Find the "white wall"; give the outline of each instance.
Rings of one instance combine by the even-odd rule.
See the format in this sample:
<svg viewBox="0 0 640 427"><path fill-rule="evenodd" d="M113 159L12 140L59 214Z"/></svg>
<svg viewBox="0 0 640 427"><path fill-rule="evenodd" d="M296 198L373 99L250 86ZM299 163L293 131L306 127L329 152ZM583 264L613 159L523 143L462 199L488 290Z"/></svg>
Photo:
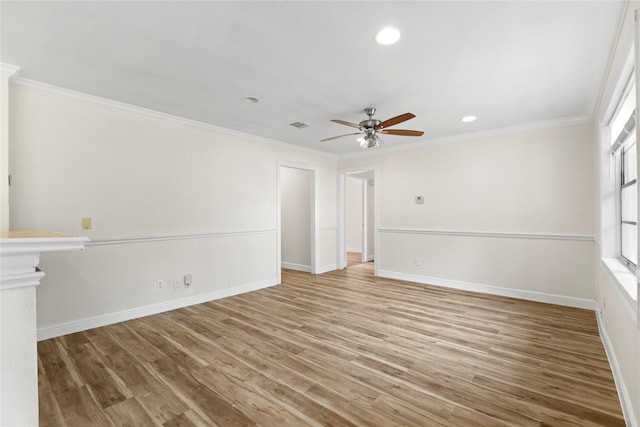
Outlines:
<svg viewBox="0 0 640 427"><path fill-rule="evenodd" d="M311 164L318 169L319 190L320 258L335 268L336 160L332 157L264 142L258 139L145 112L130 106L97 102L94 98L19 84L11 88L11 168L15 178L11 199L12 229L42 229L89 236L93 243L82 253L43 255L40 267L47 273L38 289L38 324L41 338L119 320L274 284L277 280L276 176L278 160L284 160ZM181 278L184 273L191 273L194 281L189 289L154 289L157 279ZM81 230L82 217L92 217L93 230Z"/></svg>
<svg viewBox="0 0 640 427"><path fill-rule="evenodd" d="M41 229L86 235L96 242L82 253L43 255L41 266L47 274L38 289L38 327L47 336L273 284L276 280L276 180L278 159L316 165L319 171L320 271L336 267L336 169L377 165L379 220L377 262L380 272L389 276L586 306L596 295L600 310L606 298L608 308L600 314L606 325L605 337L636 426L640 417L640 333L616 284L599 262L600 246L592 240L600 208L597 184L595 131L590 124L562 126L429 146L409 152L386 153L337 161L331 157L293 149L206 127L200 128L83 99L20 85L11 89L10 167L15 178L10 200L12 229ZM191 289L155 291L155 280L176 277L188 272L194 274ZM81 231L80 218L92 217L94 230ZM426 197L424 206L412 202L417 194ZM611 76L621 67L613 66Z"/></svg>
<svg viewBox="0 0 640 427"><path fill-rule="evenodd" d="M355 178L347 175L345 182L346 208L346 243L348 252L362 253L363 231L363 180L359 178Z"/></svg>
<svg viewBox="0 0 640 427"><path fill-rule="evenodd" d="M591 308L594 294L593 239L594 217L594 192L593 137L591 124L584 123L425 146L417 150L385 153L371 157L339 160L339 168L357 168L366 164L378 166L379 227L376 263L381 275L530 298ZM414 204L414 196L424 196L425 204Z"/></svg>
<svg viewBox="0 0 640 427"><path fill-rule="evenodd" d="M607 79L604 85L601 103L596 114L599 126L596 135L597 143L593 145L597 158L598 171L594 184L599 191L596 200L596 237L596 295L598 319L601 333L612 366L628 426L640 427L640 299L636 297L636 301L632 301L619 282L626 274L614 274L601 259L615 256L617 252L615 211L617 204L615 197L615 183L610 173L609 146L607 124L619 95L618 93L633 66L634 10L640 7L640 1L631 1L628 6L615 50ZM632 287L638 283L635 275L627 272L626 275ZM636 73L636 85L639 90L640 77ZM640 39L636 38L636 48L640 47ZM626 270L622 268L616 271Z"/></svg>
<svg viewBox="0 0 640 427"><path fill-rule="evenodd" d="M287 167L281 167L281 211L282 233L281 237L282 267L309 272L311 271L311 229L312 185L313 171Z"/></svg>

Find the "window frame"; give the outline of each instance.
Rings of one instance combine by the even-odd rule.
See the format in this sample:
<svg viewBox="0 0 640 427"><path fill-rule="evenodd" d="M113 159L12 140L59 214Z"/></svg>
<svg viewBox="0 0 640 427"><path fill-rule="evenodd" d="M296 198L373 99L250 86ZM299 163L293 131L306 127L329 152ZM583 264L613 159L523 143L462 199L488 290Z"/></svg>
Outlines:
<svg viewBox="0 0 640 427"><path fill-rule="evenodd" d="M617 217L618 223L618 246L620 261L624 263L634 274L637 270L637 260L632 260L626 257L624 253L623 234L623 225L628 225L633 226L635 235L637 236L637 202L636 205L636 221L632 221L623 219L623 214L624 210L622 193L623 189L633 186L637 187L637 178L636 178L626 181L627 172L626 167L625 156L628 151L635 146L637 151L637 142L634 134L632 133L626 136L619 150L616 154L620 159L616 162L619 169L619 185L617 185L618 209ZM637 166L634 175L637 177ZM637 253L637 237L636 239L636 255Z"/></svg>
<svg viewBox="0 0 640 427"><path fill-rule="evenodd" d="M624 189L632 186L636 186L636 198L638 197L637 188L638 184L637 179L638 168L637 161L632 162L635 167L634 178L626 182L626 170L625 153L635 146L638 150L636 138L636 110L634 105L629 115L620 117L624 121L624 125L620 126L620 121L617 122L620 129L617 135L612 134L612 128L618 117L625 109L625 105L632 92L635 99L635 70L632 70L619 97L614 111L608 123L610 148L611 155L614 159L615 174L616 180L615 186L616 196L616 221L617 257L619 261L635 274L638 269L637 219L637 200L634 206L636 221L623 220L623 214L624 210L622 193ZM633 227L635 234L633 239L637 242L635 246L636 260L628 259L624 254L623 233L624 225L628 225Z"/></svg>

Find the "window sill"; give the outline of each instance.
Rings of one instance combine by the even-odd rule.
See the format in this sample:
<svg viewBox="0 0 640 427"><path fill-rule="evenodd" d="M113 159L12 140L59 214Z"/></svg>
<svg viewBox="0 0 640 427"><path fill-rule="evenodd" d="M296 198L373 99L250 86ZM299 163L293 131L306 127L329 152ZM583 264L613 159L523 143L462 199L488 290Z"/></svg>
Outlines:
<svg viewBox="0 0 640 427"><path fill-rule="evenodd" d="M601 258L602 262L615 280L618 289L631 309L633 314L637 316L638 281L636 275L629 270L626 265L619 260L614 258Z"/></svg>

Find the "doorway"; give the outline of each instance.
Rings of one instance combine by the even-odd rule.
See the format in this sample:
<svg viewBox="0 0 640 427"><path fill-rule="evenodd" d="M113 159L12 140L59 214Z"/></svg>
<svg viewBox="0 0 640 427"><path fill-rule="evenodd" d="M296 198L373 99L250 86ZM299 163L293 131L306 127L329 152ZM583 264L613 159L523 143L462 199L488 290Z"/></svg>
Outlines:
<svg viewBox="0 0 640 427"><path fill-rule="evenodd" d="M317 242L318 229L317 200L317 170L312 166L290 162L278 162L277 186L278 190L277 199L277 220L278 230L277 247L277 271L278 283L281 283L281 268L287 268L317 274L318 257Z"/></svg>
<svg viewBox="0 0 640 427"><path fill-rule="evenodd" d="M339 218L338 267L342 269L357 264L375 261L376 241L375 225L376 211L376 168L339 171Z"/></svg>

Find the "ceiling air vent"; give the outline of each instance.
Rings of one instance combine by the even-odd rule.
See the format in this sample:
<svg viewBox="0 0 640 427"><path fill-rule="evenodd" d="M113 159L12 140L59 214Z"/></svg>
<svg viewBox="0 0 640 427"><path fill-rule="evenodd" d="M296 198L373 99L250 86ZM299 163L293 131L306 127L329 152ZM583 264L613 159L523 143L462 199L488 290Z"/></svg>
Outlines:
<svg viewBox="0 0 640 427"><path fill-rule="evenodd" d="M306 124L301 122L297 121L298 122L290 123L290 126L292 126L296 128L301 129L309 127L310 126Z"/></svg>

